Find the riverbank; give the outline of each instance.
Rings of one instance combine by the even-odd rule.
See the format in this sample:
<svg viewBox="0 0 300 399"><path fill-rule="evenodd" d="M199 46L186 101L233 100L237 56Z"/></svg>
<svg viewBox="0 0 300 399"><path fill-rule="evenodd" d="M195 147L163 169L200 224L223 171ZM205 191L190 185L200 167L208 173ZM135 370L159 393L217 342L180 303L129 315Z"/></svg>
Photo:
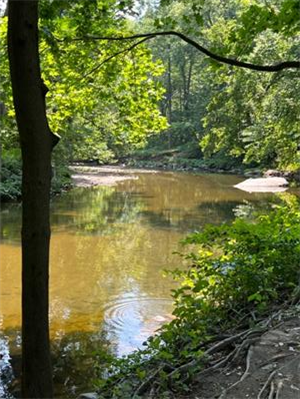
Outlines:
<svg viewBox="0 0 300 399"><path fill-rule="evenodd" d="M217 399L262 398L277 399L296 398L300 391L299 365L300 313L298 280L299 276L300 240L300 224L299 203L296 198L289 195L282 198L282 204L271 211L249 220L239 216L232 224L209 226L187 237L184 244L192 245L190 253L184 257L191 262L186 270L179 270L169 273L182 283L173 292L175 320L161 328L159 334L148 340L144 351L135 352L124 359L117 360L98 382L99 389L95 397L101 399L132 398Z"/></svg>
<svg viewBox="0 0 300 399"><path fill-rule="evenodd" d="M177 395L175 399L211 399L215 398L222 399L238 399L243 398L260 399L264 398L281 399L294 399L300 397L300 381L299 374L300 354L299 350L300 328L300 317L299 306L293 306L286 309L282 309L274 312L266 319L259 322L252 328L242 331L238 329L230 333L227 337L208 346L204 352L208 358L203 369L195 375L194 380L191 385L191 392L187 395Z"/></svg>
<svg viewBox="0 0 300 399"><path fill-rule="evenodd" d="M232 174L248 177L279 177L286 178L291 185L299 185L300 179L300 174L298 171L294 172L287 172L275 170L268 170L265 172L259 169L249 169L234 167L229 165L225 168L201 159L189 159L173 157L173 151L164 153L157 158L149 159L132 158L125 160L122 164L106 165L92 165L87 162L78 163L74 163L69 167L61 165L53 169L53 173L51 191L52 196L61 194L74 186L82 187L101 186L111 186L128 179L135 179L137 173L154 173L160 171L167 171ZM1 175L0 198L2 202L17 201L21 199L21 164L20 160L7 160L2 164Z"/></svg>
<svg viewBox="0 0 300 399"><path fill-rule="evenodd" d="M131 180L137 179L136 173L156 173L152 170L142 169L138 169L117 165L93 166L85 164L73 164L70 168L71 172L71 176L73 185L79 187L107 186L112 186L122 181Z"/></svg>
<svg viewBox="0 0 300 399"><path fill-rule="evenodd" d="M300 170L281 170L267 168L259 166L251 167L245 165L233 158L226 156L214 156L207 159L199 156L199 152L195 158L195 149L191 149L187 146L180 146L176 148L161 150L154 148L146 150L140 150L133 154L128 158L124 159L124 164L130 167L163 170L190 171L194 171L210 173L224 173L240 175L247 177L280 177L285 178L293 185L300 185Z"/></svg>
<svg viewBox="0 0 300 399"><path fill-rule="evenodd" d="M133 168L123 165L90 166L83 164L78 164L71 167L72 176L71 176L73 185L77 187L109 186L113 186L118 183L123 181L136 179L138 178L137 174L158 173L160 169L145 169ZM282 177L267 176L263 178L249 178L234 186L237 188L249 192L283 192L287 190L289 185L288 181ZM170 169L162 169L165 171L170 171ZM186 172L186 170L181 170L181 172ZM203 173L209 173L207 170Z"/></svg>
<svg viewBox="0 0 300 399"><path fill-rule="evenodd" d="M223 331L206 345L201 348L202 352L201 357L193 359L189 362L177 368L168 367L168 362L163 363L155 370L149 370L149 374L142 378L134 392L124 393L123 398L128 399L140 398L151 399L161 398L184 399L264 399L295 399L300 397L300 353L299 349L300 335L300 303L291 305L287 304L280 309L274 311L265 319L253 321L254 327L245 329L239 328ZM85 399L120 398L116 395L109 396L106 391L102 397L101 388L99 391L80 395L78 399ZM159 391L158 373L165 374L166 385L163 391ZM177 384L177 389L172 386L171 379L178 373ZM196 368L201 370L195 373ZM189 391L185 395L184 391Z"/></svg>
<svg viewBox="0 0 300 399"><path fill-rule="evenodd" d="M174 148L174 149L158 151L141 151L124 160L125 166L143 169L173 170L180 171L194 171L218 173L244 174L246 169L241 165L235 163L228 159L221 162L217 159L212 159L194 158L190 156L188 152ZM259 173L257 170L252 173Z"/></svg>

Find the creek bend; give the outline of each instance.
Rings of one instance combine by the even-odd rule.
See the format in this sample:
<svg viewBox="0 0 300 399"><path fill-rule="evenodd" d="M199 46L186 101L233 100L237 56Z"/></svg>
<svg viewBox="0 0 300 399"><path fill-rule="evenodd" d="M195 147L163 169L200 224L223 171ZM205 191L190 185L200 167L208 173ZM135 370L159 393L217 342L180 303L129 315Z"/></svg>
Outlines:
<svg viewBox="0 0 300 399"><path fill-rule="evenodd" d="M76 188L52 200L52 222L50 288L50 309L51 335L54 357L54 368L57 397L71 397L89 388L90 380L93 376L86 372L92 368L94 354L100 347L119 356L129 353L140 346L164 322L171 320L172 306L170 291L176 283L162 276L162 270L180 267L181 259L172 253L180 248L178 242L189 232L199 229L208 223L219 224L233 219L235 214L267 206L275 195L269 194L244 192L232 187L244 179L238 176L228 175L169 172L155 172L147 173L137 172L134 179L119 180L115 185L87 188ZM7 390L13 367L15 375L19 375L20 341L20 306L21 290L20 281L21 271L20 230L21 204L2 205L1 217L0 340L2 384L0 388L0 397L9 397Z"/></svg>

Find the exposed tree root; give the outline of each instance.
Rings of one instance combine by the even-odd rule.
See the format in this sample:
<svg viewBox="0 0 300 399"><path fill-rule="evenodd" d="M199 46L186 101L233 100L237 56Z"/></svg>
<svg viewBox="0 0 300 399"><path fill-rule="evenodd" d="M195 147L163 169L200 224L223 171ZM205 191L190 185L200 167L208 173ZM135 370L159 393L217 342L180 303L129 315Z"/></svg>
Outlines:
<svg viewBox="0 0 300 399"><path fill-rule="evenodd" d="M249 375L250 366L251 364L251 360L253 353L253 348L251 345L250 347L247 354L246 361L246 367L245 371L240 379L233 384L225 390L222 393L219 397L219 399L223 399L225 398L228 391L239 384L240 383Z"/></svg>
<svg viewBox="0 0 300 399"><path fill-rule="evenodd" d="M174 368L167 364L163 364L157 369L144 381L139 385L134 394L133 399L145 395L149 399L157 399L166 388L166 383L169 388L168 395L175 398L178 387L188 381L197 381L201 385L208 379L213 378L215 386L214 396L219 394L219 399L233 398L236 391L233 389L243 390L245 386L239 387L241 383L258 388L255 373L259 372L260 378L267 378L257 394L257 399L283 399L282 390L288 388L285 379L280 372L282 368L292 366L291 362L295 361L300 352L296 349L299 343L292 335L290 340L285 340L286 350L283 352L269 351L270 357L260 357L259 353L265 353L265 348L275 347L273 341L277 339L277 347L284 344L278 341L281 336L287 336L286 330L279 329L285 322L295 316L290 310L278 310L266 319L259 321L253 328L249 328L232 335L223 334L212 339L201 347L205 349L200 357ZM236 368L237 364L240 368L245 363L243 374L235 381ZM224 389L226 375L230 376L231 384ZM219 381L217 375L223 375L223 384ZM265 341L261 341L263 333L267 333ZM159 381L161 373L164 373L163 382ZM292 357L291 361L285 362L287 357ZM266 373L271 369L267 377ZM289 349L290 345L294 346Z"/></svg>
<svg viewBox="0 0 300 399"><path fill-rule="evenodd" d="M168 379L170 383L174 377L182 376L186 373L192 368L200 367L201 361L203 364L203 359L209 358L211 356L235 344L236 344L242 340L242 345L246 346L247 343L252 342L252 340L246 339L252 335L260 335L267 330L265 326L260 328L255 328L241 332L232 336L226 338L207 349L199 359L195 359L175 369L170 373L168 375ZM211 367L210 369L215 369L224 365L232 356L239 355L239 348L236 348L234 351L219 362ZM209 371L208 369L205 371L204 369L203 372ZM241 350L244 348L242 346Z"/></svg>
<svg viewBox="0 0 300 399"><path fill-rule="evenodd" d="M268 377L259 392L258 391L257 399L261 399L265 398L272 399L279 399L284 383L284 377L279 380L275 381L273 380L282 373L279 372L285 367L286 367L294 361L294 358L289 362L284 364L280 367L278 367L270 373ZM247 354L246 363L246 367L245 371L240 379L225 389L219 397L219 399L225 399L230 390L231 390L243 381L252 374L248 371L250 371L251 365L251 361L253 354L253 346L250 346ZM298 355L298 353L293 353L283 356L277 356L276 355L276 360L281 359L285 357ZM275 360L275 358L270 359L270 363ZM259 367L262 368L267 363L265 363ZM269 392L267 391L269 387Z"/></svg>

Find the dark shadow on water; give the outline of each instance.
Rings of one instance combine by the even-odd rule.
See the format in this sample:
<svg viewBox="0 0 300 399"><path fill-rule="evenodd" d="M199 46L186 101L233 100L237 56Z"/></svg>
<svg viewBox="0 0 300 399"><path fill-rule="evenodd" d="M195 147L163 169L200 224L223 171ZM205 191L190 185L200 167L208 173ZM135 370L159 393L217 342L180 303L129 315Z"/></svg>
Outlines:
<svg viewBox="0 0 300 399"><path fill-rule="evenodd" d="M113 347L106 339L104 329L100 332L90 333L74 332L63 336L59 339L52 340L52 345L51 349L54 381L54 393L56 399L76 398L81 392L93 391L93 386L92 381L97 378L98 374L102 368L104 369L108 358L114 357ZM13 342L16 337L20 335L20 332L16 330L11 330L4 333L0 341L0 353L5 355L1 360L0 373L1 371L0 397L6 399L21 398L21 349L14 347Z"/></svg>
<svg viewBox="0 0 300 399"><path fill-rule="evenodd" d="M208 224L219 224L233 221L236 216L241 216L241 215L250 217L252 214L260 210L267 209L270 207L270 200L268 201L247 201L239 202L235 201L213 202L202 202L193 209L189 210L175 209L164 209L163 211L157 212L147 210L140 213L144 221L151 226L155 228L175 230L184 234L190 231L198 230Z"/></svg>

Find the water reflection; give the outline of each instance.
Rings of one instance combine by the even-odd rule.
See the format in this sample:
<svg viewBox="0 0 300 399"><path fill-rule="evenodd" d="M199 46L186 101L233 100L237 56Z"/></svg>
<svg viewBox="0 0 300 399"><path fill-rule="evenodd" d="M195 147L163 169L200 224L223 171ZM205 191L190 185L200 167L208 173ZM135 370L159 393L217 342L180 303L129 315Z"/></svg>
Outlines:
<svg viewBox="0 0 300 399"><path fill-rule="evenodd" d="M9 348L8 339L9 338L4 335L1 334L0 337L0 398L11 398L12 396L10 395L9 388L10 383L13 378L13 372L11 362L11 358Z"/></svg>
<svg viewBox="0 0 300 399"><path fill-rule="evenodd" d="M83 387L93 377L84 371L92 360L91 354L100 344L119 355L127 353L137 347L170 316L172 309L169 293L174 286L173 282L161 276L161 269L177 267L179 261L172 253L178 249L178 241L189 231L200 228L207 223L220 223L234 218L234 208L240 211L266 205L273 196L268 194L248 194L232 187L242 179L233 176L199 175L166 172L151 174L140 174L138 180L126 180L115 186L86 189L78 188L52 201L52 222L50 292L50 307L51 335L56 353L61 353L55 359L59 389L68 386L68 395L72 395L75 375ZM19 353L20 317L20 205L2 206L1 241L1 261L0 292L2 325L3 341L11 353Z"/></svg>
<svg viewBox="0 0 300 399"><path fill-rule="evenodd" d="M105 305L104 319L108 333L107 337L112 344L118 346L118 342L121 340L123 344L121 350L116 353L122 355L130 353L136 348L141 347L141 344L152 334L156 331L161 324L168 322L172 320L172 301L168 298L160 298L138 297L130 298L125 296L125 298L117 298ZM169 313L165 312L169 307Z"/></svg>
<svg viewBox="0 0 300 399"><path fill-rule="evenodd" d="M20 240L21 218L21 204L11 203L13 204L1 204L0 221L0 242L7 242L12 243L16 242L18 244Z"/></svg>

